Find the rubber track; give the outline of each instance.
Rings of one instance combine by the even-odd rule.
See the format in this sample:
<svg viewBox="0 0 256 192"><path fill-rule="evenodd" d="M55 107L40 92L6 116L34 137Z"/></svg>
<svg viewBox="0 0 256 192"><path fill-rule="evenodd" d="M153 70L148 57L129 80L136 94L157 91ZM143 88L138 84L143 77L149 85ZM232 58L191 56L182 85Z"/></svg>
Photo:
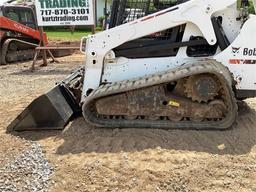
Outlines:
<svg viewBox="0 0 256 192"><path fill-rule="evenodd" d="M11 39L7 39L3 44L2 47L0 64L4 65L7 64L6 57L7 53L8 55L8 50L9 44L13 41L19 42L24 44L29 45L36 47L39 45L35 44L24 41L12 38L9 38ZM33 49L29 49L25 51L29 52L27 53L29 54L31 50L35 50ZM18 52L15 54L19 54L19 52L23 52L25 56L24 50L20 51L16 51Z"/></svg>
<svg viewBox="0 0 256 192"><path fill-rule="evenodd" d="M237 112L238 110L235 97L232 88L232 77L228 69L220 63L214 60L206 59L191 63L187 63L182 66L172 70L166 71L166 72L140 78L118 82L111 84L107 84L99 86L99 88L94 90L89 96L84 99L82 108L84 117L87 122L97 127L114 128L151 128L184 129L225 129L231 127L235 120L237 116ZM107 119L99 118L94 109L94 103L97 99L115 94L121 93L133 90L161 84L166 83L193 75L200 74L202 73L210 73L216 75L219 79L226 94L228 99L224 102L228 107L228 112L225 119L221 121L212 121L194 122L185 120L178 122L173 122L169 120L149 120L143 119L127 120L119 118L120 119Z"/></svg>

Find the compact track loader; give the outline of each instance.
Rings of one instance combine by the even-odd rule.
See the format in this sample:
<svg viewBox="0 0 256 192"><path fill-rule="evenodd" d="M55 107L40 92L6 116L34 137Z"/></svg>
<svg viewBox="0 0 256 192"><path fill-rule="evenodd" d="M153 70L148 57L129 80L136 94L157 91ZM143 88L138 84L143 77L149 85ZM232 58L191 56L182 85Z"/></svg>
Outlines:
<svg viewBox="0 0 256 192"><path fill-rule="evenodd" d="M256 14L249 14L248 10L252 9L252 1L218 0L201 0L179 1L175 4L155 0L136 3L140 7L135 7L130 0L119 0L114 7L118 6L118 16L110 29L82 39L81 44L81 50L86 56L85 66L73 73L49 92L40 97L30 104L9 126L9 130L61 129L73 118L81 112L88 123L97 127L121 128L132 127L136 128L215 129L225 129L231 127L237 117L237 100L256 96ZM127 21L133 14L136 20ZM136 9L141 14L136 14Z"/></svg>
<svg viewBox="0 0 256 192"><path fill-rule="evenodd" d="M35 53L35 48L39 45L40 39L40 33L35 18L33 9L29 6L23 5L18 5L7 4L0 6L0 64L2 65L14 62L20 61L29 60L33 58ZM43 33L45 45L48 43L46 33Z"/></svg>
<svg viewBox="0 0 256 192"><path fill-rule="evenodd" d="M0 7L0 65L10 64L14 62L30 60L34 58L35 52L35 48L39 46L41 38L40 36L40 32L35 16L34 9L34 5L15 4L11 4L11 2L15 2L15 0L10 0ZM54 50L52 55L59 57L69 55L71 51L63 50ZM43 33L43 40L45 45L48 45L48 41L46 33Z"/></svg>

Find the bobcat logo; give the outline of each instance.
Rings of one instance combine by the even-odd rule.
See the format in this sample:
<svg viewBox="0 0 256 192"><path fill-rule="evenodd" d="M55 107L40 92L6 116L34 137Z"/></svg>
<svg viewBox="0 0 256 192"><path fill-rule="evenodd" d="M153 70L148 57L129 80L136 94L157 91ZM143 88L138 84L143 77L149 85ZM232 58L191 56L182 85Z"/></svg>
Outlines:
<svg viewBox="0 0 256 192"><path fill-rule="evenodd" d="M238 47L232 47L232 52L234 55L234 56L239 53L241 47L236 48Z"/></svg>

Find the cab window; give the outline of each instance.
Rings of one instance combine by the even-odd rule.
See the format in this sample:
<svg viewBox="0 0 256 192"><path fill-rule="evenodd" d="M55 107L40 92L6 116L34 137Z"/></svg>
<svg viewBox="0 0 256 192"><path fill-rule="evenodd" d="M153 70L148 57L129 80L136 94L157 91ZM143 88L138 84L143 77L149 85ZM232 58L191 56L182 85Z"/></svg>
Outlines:
<svg viewBox="0 0 256 192"><path fill-rule="evenodd" d="M5 16L10 19L17 22L27 26L31 28L36 29L36 26L34 17L33 13L31 9L12 8L7 7L5 10Z"/></svg>
<svg viewBox="0 0 256 192"><path fill-rule="evenodd" d="M8 9L6 12L6 17L14 21L19 22L19 16L17 12L13 9Z"/></svg>

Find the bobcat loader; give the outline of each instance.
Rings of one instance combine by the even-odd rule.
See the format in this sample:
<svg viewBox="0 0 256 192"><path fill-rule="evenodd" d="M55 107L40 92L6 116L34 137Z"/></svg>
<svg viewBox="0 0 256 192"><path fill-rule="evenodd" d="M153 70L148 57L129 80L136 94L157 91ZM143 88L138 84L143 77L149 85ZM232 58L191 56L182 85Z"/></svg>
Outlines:
<svg viewBox="0 0 256 192"><path fill-rule="evenodd" d="M145 12L145 16L127 23L125 16L118 21L124 21L110 29L81 39L81 51L86 55L85 65L66 78L50 91L35 100L9 125L8 130L20 131L25 130L50 129L61 129L74 117L82 113L85 121L96 127L115 128L122 128L131 127L135 128L216 129L225 129L231 127L236 120L238 108L236 101L256 96L256 16L247 12L252 1L220 0L192 0L188 1L180 1L175 5L149 13L141 7L124 6L123 10L127 10L127 7ZM146 3L152 10L156 10L154 7L160 0ZM119 4L129 3L129 1L121 0Z"/></svg>

